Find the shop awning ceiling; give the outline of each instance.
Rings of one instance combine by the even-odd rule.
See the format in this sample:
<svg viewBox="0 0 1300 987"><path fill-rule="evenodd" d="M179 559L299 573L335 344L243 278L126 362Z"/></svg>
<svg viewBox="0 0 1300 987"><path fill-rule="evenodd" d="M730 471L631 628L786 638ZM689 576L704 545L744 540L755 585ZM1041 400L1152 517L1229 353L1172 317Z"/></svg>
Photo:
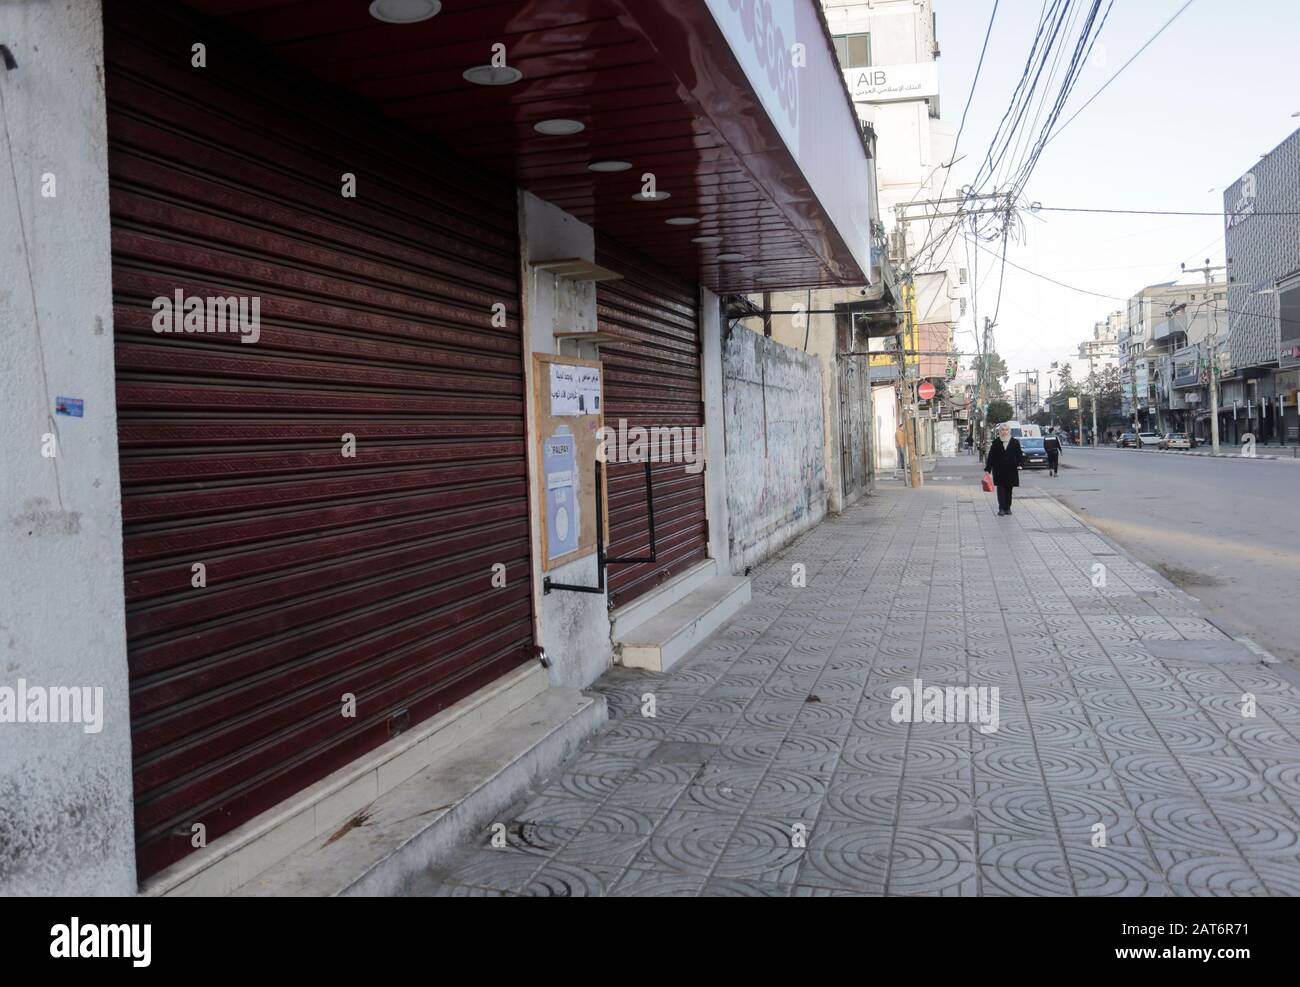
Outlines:
<svg viewBox="0 0 1300 987"><path fill-rule="evenodd" d="M869 168L861 137L815 0L771 0L768 26L787 25L774 49L775 29L753 29L751 2L732 6L729 0L503 0L445 0L438 15L415 23L384 23L371 15L367 0L188 0L189 5L251 36L279 58L367 100L380 111L501 175L718 293L867 282L870 264ZM505 45L505 63L523 74L514 84L494 86L466 82L464 70L488 63L495 45ZM585 129L567 137L538 133L534 124L555 119L580 121ZM662 201L634 201L647 172L670 197ZM631 163L625 172L594 172L587 166L608 159ZM789 71L773 61L775 49L807 63ZM722 237L720 244L695 244L700 236ZM676 218L699 219L695 225L671 225ZM422 0L388 0L402 6Z"/></svg>

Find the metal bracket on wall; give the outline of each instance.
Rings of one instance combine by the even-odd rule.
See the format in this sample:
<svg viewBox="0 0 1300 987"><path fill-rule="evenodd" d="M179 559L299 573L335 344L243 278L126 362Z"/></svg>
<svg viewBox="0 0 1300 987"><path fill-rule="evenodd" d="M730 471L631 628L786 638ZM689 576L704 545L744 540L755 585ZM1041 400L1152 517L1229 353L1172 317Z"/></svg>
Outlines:
<svg viewBox="0 0 1300 987"><path fill-rule="evenodd" d="M657 550L655 529L651 462L648 456L645 463L645 478L650 548L650 555L646 557L626 557L608 558L605 553L602 484L603 470L600 461L595 462L596 504L596 544L598 579L596 586L586 586L554 582L548 575L543 582L543 594L548 594L554 590L594 594L604 594L606 590L606 571L609 564L653 563L657 561Z"/></svg>
<svg viewBox="0 0 1300 987"><path fill-rule="evenodd" d="M595 464L596 516L596 545L598 580L595 587L553 582L549 575L545 577L543 583L543 594L547 595L554 590L594 594L604 594L606 590L605 583L605 573L606 565L604 539L604 531L602 473L602 465L598 459Z"/></svg>
<svg viewBox="0 0 1300 987"><path fill-rule="evenodd" d="M651 464L651 459L647 456L645 463L645 485L647 505L647 513L650 553L649 557L622 557L606 559L606 564L624 564L653 563L657 562L657 554Z"/></svg>

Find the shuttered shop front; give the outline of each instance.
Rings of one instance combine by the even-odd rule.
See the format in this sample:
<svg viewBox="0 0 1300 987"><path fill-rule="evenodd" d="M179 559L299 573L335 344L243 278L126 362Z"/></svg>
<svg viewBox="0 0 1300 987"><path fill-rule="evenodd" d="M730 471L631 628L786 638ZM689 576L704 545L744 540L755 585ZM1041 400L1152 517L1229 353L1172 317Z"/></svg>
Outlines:
<svg viewBox="0 0 1300 987"><path fill-rule="evenodd" d="M702 397L698 288L607 237L597 236L597 263L622 275L622 279L600 282L597 289L599 331L619 339L601 346L600 356L605 368L606 426L680 428L702 438L704 421ZM708 539L704 471L691 472L686 463L665 461L652 465L656 562L610 565L609 576L610 597L616 606L631 601L706 558ZM646 557L650 554L649 515L643 464L621 463L609 466L610 552L613 557Z"/></svg>
<svg viewBox="0 0 1300 987"><path fill-rule="evenodd" d="M130 3L108 2L106 24L116 349L138 856L142 876L185 856L200 823L209 841L324 777L531 657L532 625L514 190L399 132L357 105L261 58L250 44L210 23L135 14ZM234 298L260 317L259 332L160 332L161 299L188 310L189 299ZM205 42L207 68L191 67L191 44ZM506 325L492 326L493 305L504 306ZM506 585L492 585L496 564L505 565Z"/></svg>

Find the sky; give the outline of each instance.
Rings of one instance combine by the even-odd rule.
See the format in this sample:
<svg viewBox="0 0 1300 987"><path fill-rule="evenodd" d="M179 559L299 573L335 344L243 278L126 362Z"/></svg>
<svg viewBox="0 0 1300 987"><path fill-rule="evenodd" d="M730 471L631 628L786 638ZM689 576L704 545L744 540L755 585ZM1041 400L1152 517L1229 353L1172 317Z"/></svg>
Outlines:
<svg viewBox="0 0 1300 987"><path fill-rule="evenodd" d="M1193 0L1192 4L1045 149L1025 190L1026 199L1051 206L1222 212L1224 190L1300 124L1300 68L1300 0ZM1050 362L1071 360L1078 372L1077 343L1091 336L1093 326L1143 286L1180 278L1180 261L1192 266L1224 263L1222 219L1215 217L1042 213L1024 218L1024 242L1010 244L1007 256L1014 263L1067 284L1118 298L1110 299L1074 292L1007 266L993 344L1012 372L1040 368L1045 392ZM972 180L1023 70L1045 0L1001 0L957 153L952 188ZM956 130L971 87L994 0L934 0L941 56L939 60L943 115ZM1109 19L1060 119L1067 120L1186 0L1115 0ZM999 264L995 254L980 253L979 319L994 312ZM974 350L974 336L967 330L955 338L962 353Z"/></svg>

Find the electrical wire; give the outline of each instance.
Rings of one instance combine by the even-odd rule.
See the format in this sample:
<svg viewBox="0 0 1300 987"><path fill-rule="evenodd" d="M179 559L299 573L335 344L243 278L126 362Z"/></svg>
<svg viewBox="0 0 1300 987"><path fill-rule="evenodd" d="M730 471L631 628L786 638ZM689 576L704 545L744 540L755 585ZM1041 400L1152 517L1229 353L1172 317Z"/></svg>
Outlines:
<svg viewBox="0 0 1300 987"><path fill-rule="evenodd" d="M1197 217L1226 217L1223 211L1192 211L1129 209L1090 207L1055 207L1036 204L1030 207L1033 211L1079 213L1132 215L1163 215ZM1248 214L1252 216L1285 217L1300 216L1300 210L1258 211Z"/></svg>
<svg viewBox="0 0 1300 987"><path fill-rule="evenodd" d="M1110 84L1168 28L1195 0L1187 0L1184 4L1102 85L1096 92L1049 137L1046 143L1050 143L1057 136L1095 100L1108 88Z"/></svg>
<svg viewBox="0 0 1300 987"><path fill-rule="evenodd" d="M1115 301L1128 302L1131 297L1116 296L1083 288L1063 282L1023 266L1003 257L1005 263L1025 273L1071 291ZM1256 318L1262 318L1288 325L1300 325L1300 319L1285 319L1280 317L1225 307L1223 312ZM998 257L997 252L985 246L977 240L973 243L977 248ZM1227 288L1232 286L1220 282L1211 286Z"/></svg>

